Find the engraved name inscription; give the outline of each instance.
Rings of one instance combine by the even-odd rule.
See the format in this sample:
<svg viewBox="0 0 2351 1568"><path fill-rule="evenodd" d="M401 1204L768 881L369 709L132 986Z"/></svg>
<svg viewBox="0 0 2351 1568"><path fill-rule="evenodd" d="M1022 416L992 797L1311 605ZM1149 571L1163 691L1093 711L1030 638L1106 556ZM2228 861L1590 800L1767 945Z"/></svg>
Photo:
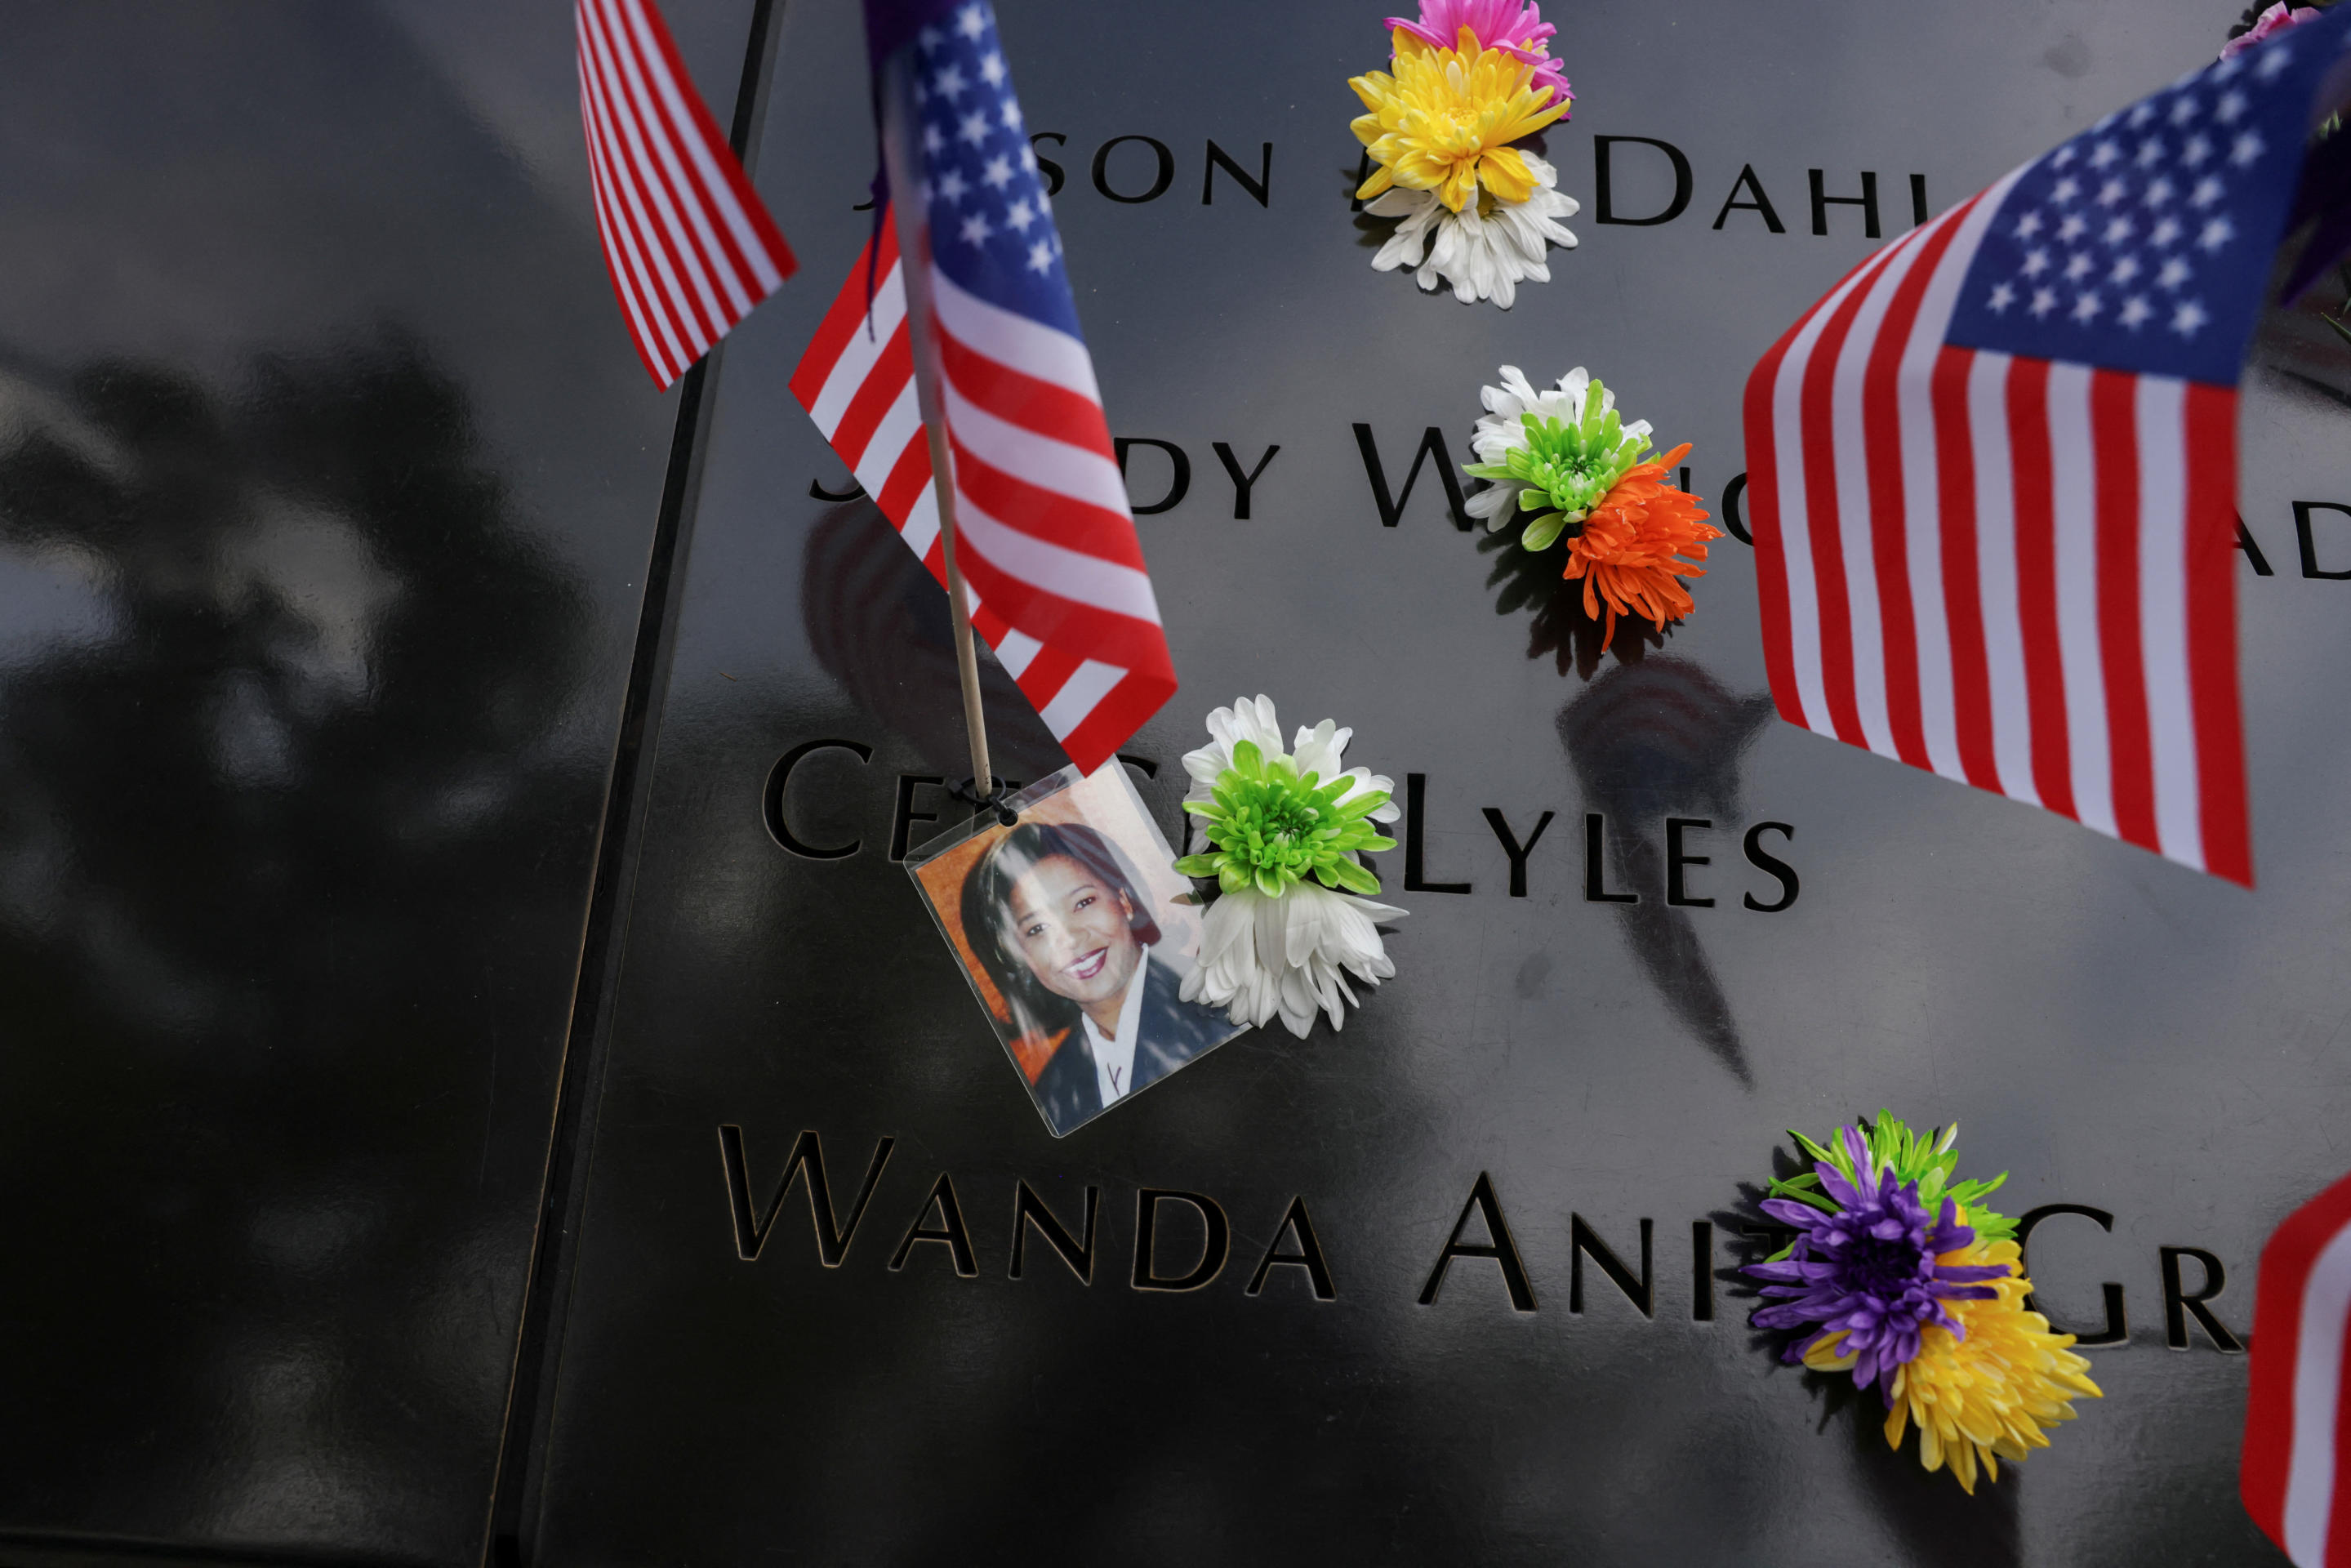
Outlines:
<svg viewBox="0 0 2351 1568"><path fill-rule="evenodd" d="M1710 818L1666 816L1645 828L1613 821L1602 810L1584 810L1580 847L1572 834L1552 835L1557 809L1483 806L1476 817L1490 833L1508 868L1500 887L1511 898L1531 897L1536 853L1543 847L1547 862L1580 851L1583 902L1635 905L1647 899L1692 910L1730 906L1762 914L1782 913L1796 904L1803 884L1788 853L1797 830L1786 821L1719 822ZM799 858L822 861L849 858L866 848L863 834L826 836L805 827L794 810L793 778L799 768L825 752L852 757L860 769L872 761L873 747L851 738L822 738L796 745L770 768L760 804L768 832L781 848ZM1447 879L1430 870L1431 787L1426 773L1409 772L1404 779L1403 891L1469 896L1481 885L1473 878ZM935 830L953 804L943 775L897 774L885 852L891 862L903 862L912 843ZM1750 872L1742 883L1717 861L1733 841ZM1123 757L1119 759L1148 779L1158 772L1152 759ZM1187 852L1193 823L1187 816L1181 830Z"/></svg>
<svg viewBox="0 0 2351 1568"><path fill-rule="evenodd" d="M1479 1171L1426 1272L1391 1281L1429 1310L1539 1312L1564 1269L1566 1312L1611 1310L1654 1322L1666 1310L1702 1324L1718 1321L1718 1285L1744 1289L1734 1264L1782 1247L1793 1233L1770 1223L1732 1218L1734 1258L1718 1242L1716 1218L1688 1221L1687 1274L1678 1285L1658 1269L1655 1218L1602 1219L1569 1210L1565 1257L1531 1260L1514 1230L1491 1173ZM999 1249L976 1236L953 1173L939 1170L923 1186L883 1265L886 1273L943 1269L958 1280L978 1278L988 1252L1003 1258L1008 1281L1063 1270L1081 1287L1092 1287L1106 1248L1102 1185L1014 1178L1008 1230ZM743 1128L730 1123L716 1129L734 1255L746 1264L789 1249L774 1245L794 1187L805 1192L818 1265L827 1271L845 1267L891 1164L897 1139L878 1137L842 1213L817 1130L801 1130L773 1184L758 1177ZM1225 1204L1204 1192L1136 1186L1123 1268L1113 1272L1134 1292L1198 1293L1227 1279L1236 1235ZM2214 1304L2225 1290L2228 1271L2217 1253L2199 1246L2158 1246L2163 1344L2179 1352L2200 1344L2228 1354L2243 1351L2245 1338L2224 1323ZM1339 1296L1333 1246L1318 1229L1306 1197L1290 1197L1263 1247L1241 1254L1252 1261L1240 1293L1329 1303ZM2071 1327L2084 1347L2120 1348L2131 1343L2124 1285L2102 1281L2104 1323ZM2060 1218L2085 1220L2111 1233L2115 1215L2087 1205L2052 1202L2020 1216L2017 1239L2028 1248L2040 1227Z"/></svg>

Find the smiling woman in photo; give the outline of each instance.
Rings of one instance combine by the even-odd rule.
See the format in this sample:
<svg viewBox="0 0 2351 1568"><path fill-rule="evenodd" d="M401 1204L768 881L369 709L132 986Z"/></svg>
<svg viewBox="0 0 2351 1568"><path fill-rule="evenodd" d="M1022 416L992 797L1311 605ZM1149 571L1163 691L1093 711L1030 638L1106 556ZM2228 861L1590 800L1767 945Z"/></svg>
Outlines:
<svg viewBox="0 0 2351 1568"><path fill-rule="evenodd" d="M1033 1082L1033 1092L1057 1134L1064 1133L1179 1067L1235 1032L1220 1012L1180 1000L1181 958L1158 947L1163 935L1141 884L1107 837L1086 825L1028 823L1013 829L973 866L961 891L961 923L979 960L1011 1009L1016 1030L1045 1040L1062 1031L1061 1043Z"/></svg>

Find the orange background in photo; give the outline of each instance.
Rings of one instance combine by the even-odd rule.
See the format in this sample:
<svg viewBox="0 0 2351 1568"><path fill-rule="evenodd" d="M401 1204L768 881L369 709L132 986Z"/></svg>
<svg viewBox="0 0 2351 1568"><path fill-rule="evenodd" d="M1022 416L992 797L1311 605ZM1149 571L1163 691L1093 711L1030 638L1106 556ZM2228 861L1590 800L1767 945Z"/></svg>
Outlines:
<svg viewBox="0 0 2351 1568"><path fill-rule="evenodd" d="M1020 812L1020 823L1088 825L1113 841L1138 878L1162 931L1161 948L1196 962L1199 936L1199 912L1174 901L1193 892L1191 883L1173 869L1171 853L1136 799L1120 764L1114 761L1090 777ZM1010 1008L974 951L961 920L961 890L972 865L1012 830L992 825L920 866L914 873L964 967L1025 1078L1032 1084L1070 1032L1013 1035Z"/></svg>

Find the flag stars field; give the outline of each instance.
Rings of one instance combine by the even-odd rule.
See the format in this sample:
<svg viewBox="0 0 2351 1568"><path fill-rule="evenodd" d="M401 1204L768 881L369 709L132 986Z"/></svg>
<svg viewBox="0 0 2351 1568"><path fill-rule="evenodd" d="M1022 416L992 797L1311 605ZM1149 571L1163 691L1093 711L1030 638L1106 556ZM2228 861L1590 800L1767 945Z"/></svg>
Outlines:
<svg viewBox="0 0 2351 1568"><path fill-rule="evenodd" d="M952 235L974 254L986 254L994 243L1010 246L1010 264L1026 275L1053 275L1061 250L1056 235L1031 235L1037 225L1050 222L1050 204L1043 189L1035 152L1024 134L1025 116L1011 90L1008 66L993 42L989 19L983 11L964 5L946 29L925 28L916 38L925 66L914 76L914 94L923 112L921 139L930 173L922 192L925 204L943 209L933 214L934 232Z"/></svg>
<svg viewBox="0 0 2351 1568"><path fill-rule="evenodd" d="M2116 211L2098 225L2082 206L2091 187L2067 169L2078 166L2101 174L2090 201L2092 208L2164 208L2179 196L2179 187L2164 170L2173 152L2162 137L2147 137L2127 152L2119 139L2092 131L2085 152L2079 141L2060 148L2044 162L2053 174L2043 199L2055 220L2039 205L2026 205L2008 227L2014 239L2026 243L2048 233L2063 257L2038 245L2024 251L2010 278L1994 280L1983 299L1989 312L2004 317L2021 296L2016 284L2039 280L2054 266L2071 294L2038 287L2029 297L2028 314L2043 320L2064 307L2065 319L2082 329L2094 329L2103 316L2134 334L2160 313L2145 298L2131 295L2117 311L2090 283L2097 276L2112 287L2126 287L2158 264L2155 255L2187 237L2188 228L2166 216L2144 232L2126 211ZM2202 114L2202 101L2193 90L2180 89L2165 112L2150 100L2124 117L2128 128L2167 118L2182 126ZM2234 170L2249 171L2270 151L2259 129L2248 125L2231 138L2224 162ZM2192 244L2214 255L2238 238L2239 227L2224 210L2202 220ZM2201 173L2188 197L2191 206L2210 212L2229 201L2229 182L2217 171ZM2169 329L2184 338L2193 337L2210 319L2202 301L2182 299L2169 308ZM2212 162L2221 154L2213 139L2198 131L2184 138L2178 161L2192 171ZM2251 105L2244 92L2232 89L2212 104L2213 117L2227 123L2241 120ZM2192 269L2177 256L2162 259L2154 280L2175 293L2192 277Z"/></svg>

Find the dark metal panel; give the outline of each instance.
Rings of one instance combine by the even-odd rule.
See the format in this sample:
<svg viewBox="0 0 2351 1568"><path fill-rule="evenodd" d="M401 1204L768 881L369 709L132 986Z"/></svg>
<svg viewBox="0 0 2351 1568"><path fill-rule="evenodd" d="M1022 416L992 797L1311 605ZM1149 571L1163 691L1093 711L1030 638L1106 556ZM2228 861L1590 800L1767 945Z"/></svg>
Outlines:
<svg viewBox="0 0 2351 1568"><path fill-rule="evenodd" d="M1380 60L1379 6L1007 4L1002 20L1031 126L1068 178L1056 204L1116 434L1170 442L1188 456L1186 496L1142 525L1185 690L1129 748L1161 770L1144 793L1174 831L1179 757L1210 706L1267 690L1293 726L1331 715L1359 729L1353 760L1424 779L1425 888L1390 854L1400 972L1339 1035L1256 1033L1060 1143L1042 1131L891 856L926 831L961 754L941 600L870 508L810 497L842 482L784 381L866 229L863 80L850 7L797 6L787 18L761 177L803 244L809 274L734 341L705 484L549 1444L538 1559L558 1563L931 1561L2122 1563L2271 1561L2233 1501L2244 1366L2186 1318L2189 1349L2167 1344L2163 1248L2204 1249L2226 1270L2210 1311L2241 1334L2259 1241L2287 1208L2343 1169L2341 893L2351 845L2337 670L2351 647L2335 582L2298 576L2293 501L2351 497L2340 407L2268 368L2249 397L2245 517L2273 572L2241 567L2262 890L2248 895L2039 814L1792 731L1763 709L1751 556L1720 545L1688 626L1604 654L1556 586L1454 530L1431 476L1384 528L1353 427L1368 425L1395 479L1430 425L1458 446L1499 363L1547 379L1582 362L1694 453L1694 487L1719 498L1740 470L1739 394L1748 366L1868 245L1858 207L1811 205L1876 179L1885 235L1907 226L1914 173L1938 210L2215 50L2233 5L1995 0L1965 7L1585 4L1559 19L1578 116L1548 138L1584 240L1509 313L1428 298L1366 266L1376 236L1349 225L1351 73ZM2044 1304L2086 1332L2123 1286L2129 1336L2095 1364L2110 1396L1979 1498L1883 1450L1874 1413L1770 1362L1728 1269L1781 1127L1821 1129L1881 1106L1962 1127L1970 1168L2012 1171L2010 1207L2092 1206L2033 1239ZM1206 1194L1230 1218L1230 1260L1191 1295L1134 1287L1141 1189ZM800 1186L756 1249L732 1217L730 1171L756 1217L806 1129L820 1134L832 1207L848 1214L883 1138L894 1140L840 1267L821 1262ZM1530 1271L1537 1310L1515 1311L1491 1262L1458 1262L1433 1305L1417 1299L1480 1173L1489 1174ZM1084 1285L1029 1233L1023 1278L1009 1278L1020 1182L1072 1228L1100 1188L1097 1257ZM1294 1196L1306 1199L1337 1288L1318 1302L1295 1268L1247 1290ZM1160 198L1125 204L1095 188L1094 162L1117 137L1156 139L1175 167ZM977 1245L976 1278L925 1244L890 1266L945 1171ZM1006 771L1028 779L1060 760L1007 686L990 706ZM1576 1249L1578 1220L1633 1270L1650 1225L1652 1317ZM1249 168L1273 144L1270 203L1201 183L1210 139ZM1611 217L1654 217L1676 203L1673 151L1690 171L1680 215L1651 225L1596 221L1600 136L1615 143ZM1213 444L1278 455L1239 519ZM1522 833L1555 811L1517 898L1488 807ZM1685 829L1696 905L1665 904L1668 818ZM1106 154L1111 188L1138 194L1157 154L1136 140ZM1782 884L1741 845L1765 821L1802 892L1777 914ZM824 740L784 782L780 809L809 859L769 831L778 759ZM1776 208L1722 213L1746 169ZM1589 900L1591 870L1640 904Z"/></svg>
<svg viewBox="0 0 2351 1568"><path fill-rule="evenodd" d="M16 1221L0 1313L0 1556L206 1553L215 1559L470 1563L481 1554L607 784L675 411L636 368L598 254L581 154L568 7L487 4L12 5L0 79L0 1173ZM679 0L667 6L691 66L723 115L739 76L749 0Z"/></svg>

